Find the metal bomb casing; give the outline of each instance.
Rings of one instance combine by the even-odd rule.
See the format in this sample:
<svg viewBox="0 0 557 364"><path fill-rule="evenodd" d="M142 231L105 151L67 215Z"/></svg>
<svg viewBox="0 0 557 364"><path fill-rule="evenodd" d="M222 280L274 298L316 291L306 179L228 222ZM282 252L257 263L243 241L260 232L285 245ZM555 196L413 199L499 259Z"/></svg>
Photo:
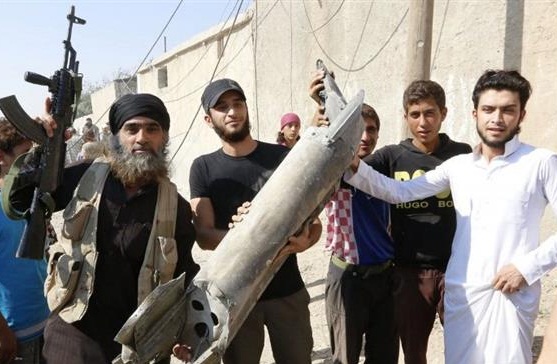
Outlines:
<svg viewBox="0 0 557 364"><path fill-rule="evenodd" d="M363 131L363 124L361 120L361 107L364 95L361 90L357 95L338 115L329 127L309 127L253 200L249 211L235 227L229 231L195 278L193 284L207 291L210 297L226 307L228 317L224 323L219 319L219 325L224 324L228 325L227 331L226 344L230 342L246 317L283 262L274 262L278 252L287 244L288 238L296 233L307 219L316 216L330 198L345 170L353 158ZM220 346L225 346L224 341ZM215 328L215 332L221 331Z"/></svg>
<svg viewBox="0 0 557 364"><path fill-rule="evenodd" d="M229 231L187 288L183 288L183 276L155 289L140 306L118 334L116 340L126 345L132 352L124 362L143 363L169 352L174 342L183 342L192 347L194 363L218 363L227 347L251 310L285 259L276 259L278 252L288 243L288 238L296 233L304 223L316 217L330 198L354 156L364 128L361 115L364 92L360 90L355 97L341 109L328 127L310 127L288 154L267 182L252 201L249 211L235 227Z"/></svg>

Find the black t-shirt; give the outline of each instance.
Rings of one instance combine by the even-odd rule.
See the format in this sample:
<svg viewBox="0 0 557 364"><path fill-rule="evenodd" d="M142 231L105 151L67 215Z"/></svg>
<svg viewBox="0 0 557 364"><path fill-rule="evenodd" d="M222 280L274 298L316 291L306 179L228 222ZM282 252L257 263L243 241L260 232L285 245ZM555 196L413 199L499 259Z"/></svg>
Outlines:
<svg viewBox="0 0 557 364"><path fill-rule="evenodd" d="M391 228L393 240L395 244L395 259L398 264L445 270L451 251L452 241L456 227L456 218L450 190L435 196L411 202L391 205ZM414 146L411 139L404 140L399 145L388 145L376 151L365 160L368 164L381 173L397 180L406 180L414 178L430 170L434 169L444 161L456 155L471 152L471 147L467 144L453 141L445 134L440 134L440 144L436 151L430 154L426 154Z"/></svg>
<svg viewBox="0 0 557 364"><path fill-rule="evenodd" d="M215 217L215 225L217 229L227 230L232 216L236 214L238 206L247 201L251 201L271 176L288 152L288 148L282 146L258 141L256 149L248 155L241 157L235 157L227 155L220 149L212 153L198 157L193 163L190 172L190 188L191 198L209 198L213 206ZM262 295L261 300L273 298L285 297L298 291L304 284L298 268L296 255L292 254L286 260Z"/></svg>

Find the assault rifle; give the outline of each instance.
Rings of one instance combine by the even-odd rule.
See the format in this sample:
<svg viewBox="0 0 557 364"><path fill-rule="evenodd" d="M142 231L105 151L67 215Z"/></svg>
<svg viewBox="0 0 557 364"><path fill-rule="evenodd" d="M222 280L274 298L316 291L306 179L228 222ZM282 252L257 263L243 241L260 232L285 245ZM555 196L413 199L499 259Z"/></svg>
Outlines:
<svg viewBox="0 0 557 364"><path fill-rule="evenodd" d="M37 169L33 178L36 184L30 208L21 215L28 221L15 256L19 257L37 259L43 259L47 220L54 209L54 201L51 195L61 183L64 165L66 145L64 135L66 129L72 125L82 87L82 75L78 73L79 63L76 59L76 52L71 43L71 39L73 24L85 24L85 20L75 16L75 7L71 6L70 12L67 16L69 23L67 39L63 41L65 50L63 67L58 70L49 78L33 72L26 72L24 77L25 81L35 84L46 86L51 94L51 113L58 126L51 138L47 136L42 126L33 120L23 109L14 95L6 97L0 99L0 108L6 117L16 128L22 134L41 146L42 150Z"/></svg>

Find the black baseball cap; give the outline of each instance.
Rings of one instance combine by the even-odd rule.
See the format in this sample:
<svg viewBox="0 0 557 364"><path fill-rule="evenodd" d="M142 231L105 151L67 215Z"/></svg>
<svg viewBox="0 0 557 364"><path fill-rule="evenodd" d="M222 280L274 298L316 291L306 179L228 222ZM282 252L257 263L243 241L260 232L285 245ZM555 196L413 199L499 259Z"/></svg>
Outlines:
<svg viewBox="0 0 557 364"><path fill-rule="evenodd" d="M245 102L246 98L243 90L237 82L233 80L225 78L226 79L221 79L211 82L205 89L202 95L201 100L202 105L206 113L208 114L210 108L214 107L214 106L218 101L221 96L226 92L232 90L238 92L242 97Z"/></svg>

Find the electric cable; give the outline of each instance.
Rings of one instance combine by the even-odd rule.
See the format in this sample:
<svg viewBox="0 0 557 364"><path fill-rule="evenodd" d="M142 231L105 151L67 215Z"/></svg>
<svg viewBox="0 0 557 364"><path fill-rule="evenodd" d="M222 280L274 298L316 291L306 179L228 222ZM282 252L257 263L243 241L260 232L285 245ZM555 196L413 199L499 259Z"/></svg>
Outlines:
<svg viewBox="0 0 557 364"><path fill-rule="evenodd" d="M328 19L324 21L324 23L315 28L311 31L308 31L300 27L301 30L306 33L315 32L319 31L320 30L329 24L338 14L343 6L346 0L342 0L340 4L334 12ZM285 13L289 14L288 13L281 1L281 4ZM291 6L292 2L290 2Z"/></svg>
<svg viewBox="0 0 557 364"><path fill-rule="evenodd" d="M180 80L170 87L167 87L164 91L165 93L169 93L174 90L184 82L191 73L196 69L212 47L214 43L211 43L205 50L203 54L202 54L191 68L187 71L185 75L180 78ZM225 21L223 21L225 13L228 7L232 0L228 0L227 4L220 16L217 24L222 23L219 33L223 30L226 24L233 14L234 8L231 11ZM165 103L167 102L163 100Z"/></svg>
<svg viewBox="0 0 557 364"><path fill-rule="evenodd" d="M184 0L180 0L170 17L159 34L157 38L148 51L135 71L125 83L124 85L129 89L128 85L131 79L136 75L139 70L143 65L150 54L164 33L164 32L169 25L182 4ZM100 121L106 114L110 108L109 106L97 119L93 124L97 125ZM74 147L77 141L71 145L67 145L67 149Z"/></svg>
<svg viewBox="0 0 557 364"><path fill-rule="evenodd" d="M222 66L221 71L226 69L230 64L236 60L236 59L242 52L252 37L247 37L243 44L236 53L230 59L227 63ZM263 23L267 18L276 5L278 4L279 0L275 0L272 6L267 11L263 16L259 22L257 17L256 20L256 24L255 29L257 30ZM203 84L192 91L186 94L175 99L169 101L165 101L166 104L177 101L181 100L189 96L196 94L200 90L204 88L208 84ZM171 138L173 139L179 136L186 134L185 130L184 132L175 135ZM256 115L258 115L258 108L257 103L255 103ZM255 66L255 72L257 72L257 67ZM255 62L255 53L254 55L254 64ZM255 82L256 88L257 86L257 82Z"/></svg>
<svg viewBox="0 0 557 364"><path fill-rule="evenodd" d="M251 39L251 36L246 38L244 42L237 52L230 59L227 63L223 65L221 69L217 74L222 71L226 69L230 64L234 62L239 55L240 55L247 45ZM270 6L266 13L260 18L257 17L255 20L256 23L255 28L256 30L260 27L272 11L277 4L278 4L279 0L275 0L272 6ZM207 83L205 83L188 93L175 99L165 101L165 104L172 102L178 101L197 93L200 90L207 86ZM191 127L186 131L175 135L169 140L173 140L185 134L188 134ZM192 121L193 124L200 110L198 110ZM258 109L256 102L256 114Z"/></svg>
<svg viewBox="0 0 557 364"><path fill-rule="evenodd" d="M354 64L356 57L357 54L362 42L365 32L371 13L374 4L374 0L372 1L371 1L370 5L365 22L362 28L362 31L353 55L352 60L350 64L350 68L352 68ZM351 73L348 73L345 79L345 81L342 89L344 90L346 87Z"/></svg>
<svg viewBox="0 0 557 364"><path fill-rule="evenodd" d="M307 9L306 5L305 0L303 0L304 11L309 25L312 30L312 34L318 46L323 53L325 57L339 69L346 72L355 72L360 71L366 67L372 62L381 54L383 50L390 42L399 29L406 17L408 13L409 9L407 8L405 12L402 16L395 28L388 37L375 54L374 54L362 65L358 67L354 68L347 68L341 65L330 56L323 46L319 41L312 26Z"/></svg>
<svg viewBox="0 0 557 364"><path fill-rule="evenodd" d="M240 0L233 22L230 28L224 44L212 74L208 83L209 85L214 78L221 60L227 47L230 37L235 25L243 3L243 0ZM201 104L200 103L192 121L187 129L185 134L170 160L172 162L183 145L192 128L199 113L201 108Z"/></svg>
<svg viewBox="0 0 557 364"><path fill-rule="evenodd" d="M433 70L433 67L438 55L440 46L441 37L444 30L445 22L446 22L449 5L450 0L447 0L441 24L437 41L436 47L433 58L431 61L430 68L430 75Z"/></svg>
<svg viewBox="0 0 557 364"><path fill-rule="evenodd" d="M191 91L185 93L181 96L171 99L169 99L163 100L165 104L168 104L176 102L181 100L191 95L196 93L207 85L207 83L203 83L203 84L197 87ZM230 19L236 10L236 4L237 6L239 0L237 0L235 6L233 7L226 20L222 25L219 31L219 33L223 31L222 30L226 28L226 24ZM203 56L198 60L199 64L205 57L207 53L206 51ZM220 60L220 54L219 56L219 62ZM236 25L234 23L232 26ZM230 35L230 30L229 33Z"/></svg>

